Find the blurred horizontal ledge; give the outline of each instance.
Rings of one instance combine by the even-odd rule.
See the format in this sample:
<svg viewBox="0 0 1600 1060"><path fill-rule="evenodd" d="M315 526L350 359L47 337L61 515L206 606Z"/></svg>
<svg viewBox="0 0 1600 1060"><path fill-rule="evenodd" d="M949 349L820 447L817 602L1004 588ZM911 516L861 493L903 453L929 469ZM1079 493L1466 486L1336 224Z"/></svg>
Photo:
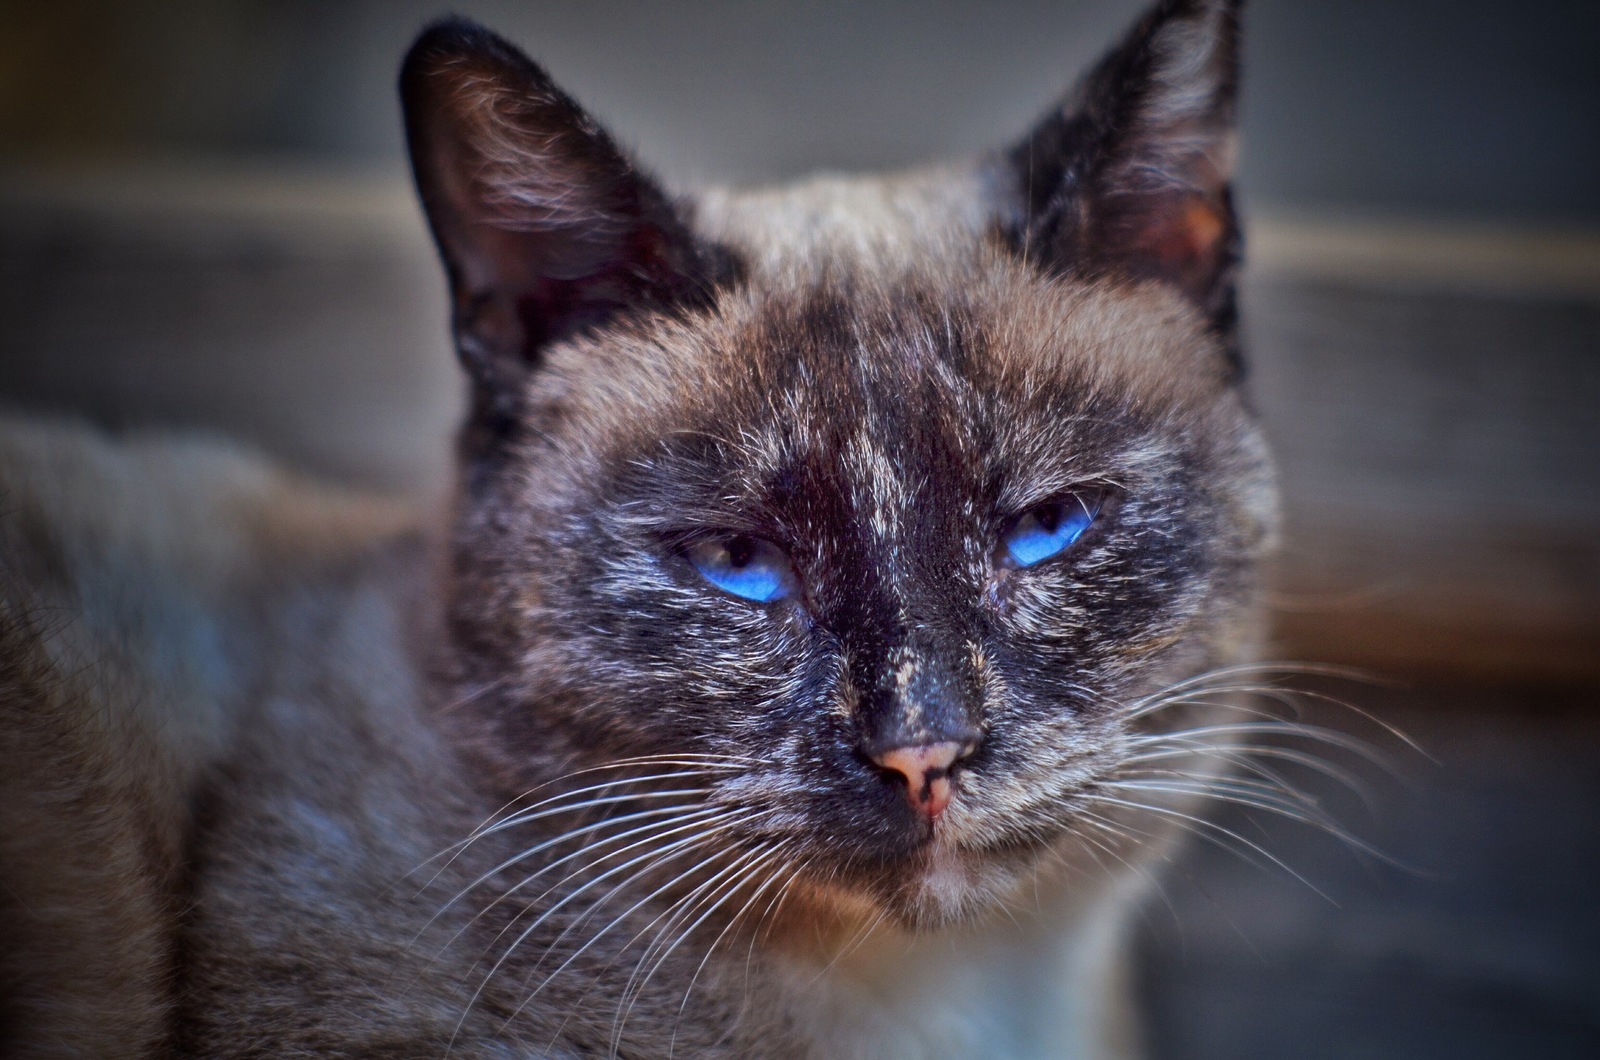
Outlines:
<svg viewBox="0 0 1600 1060"><path fill-rule="evenodd" d="M1281 653L1400 674L1600 684L1600 234L1436 223L1404 218L1310 218L1279 214L1254 217L1242 296L1251 387L1280 465L1286 516L1285 547L1272 579ZM443 282L405 175L273 165L164 164L47 170L0 166L0 403L84 415L113 426L189 425L236 436L289 463L333 479L434 494L449 478L449 432L459 412L461 383L448 350Z"/></svg>
<svg viewBox="0 0 1600 1060"><path fill-rule="evenodd" d="M1247 223L1247 258L1253 271L1367 285L1398 284L1495 296L1600 298L1600 230L1531 227L1477 222L1428 222L1405 218L1304 217L1270 214L1253 216Z"/></svg>
<svg viewBox="0 0 1600 1060"><path fill-rule="evenodd" d="M390 168L320 166L293 159L167 159L88 165L30 163L0 156L0 206L103 215L123 222L264 224L277 222L318 226L284 233L285 237L313 241L352 234L412 241L424 234L409 176ZM1248 261L1252 271L1367 284L1403 283L1504 295L1600 297L1600 229L1309 213L1269 208L1247 212Z"/></svg>
<svg viewBox="0 0 1600 1060"><path fill-rule="evenodd" d="M1374 673L1461 684L1597 687L1600 682L1600 554L1593 529L1561 528L1525 514L1508 517L1492 541L1485 538L1483 519L1440 528L1435 519L1403 511L1384 513L1351 505L1340 516L1293 536L1273 565L1268 594L1277 657L1343 664ZM1292 489L1289 518L1303 525L1310 505Z"/></svg>
<svg viewBox="0 0 1600 1060"><path fill-rule="evenodd" d="M1274 653L1288 659L1318 661L1348 666L1376 677L1399 676L1420 682L1453 685L1481 684L1486 687L1531 686L1543 689L1592 688L1599 683L1600 624L1589 618L1579 623L1525 621L1509 623L1490 607L1471 613L1416 615L1392 608L1353 608L1314 613L1279 613L1274 620Z"/></svg>
<svg viewBox="0 0 1600 1060"><path fill-rule="evenodd" d="M20 214L32 212L37 219L64 216L98 219L124 227L156 226L157 230L191 236L209 227L218 236L230 235L232 230L272 229L283 240L304 245L348 238L419 240L425 233L412 185L406 173L387 168L318 166L289 159L157 159L86 165L33 163L0 158L0 205L16 224Z"/></svg>

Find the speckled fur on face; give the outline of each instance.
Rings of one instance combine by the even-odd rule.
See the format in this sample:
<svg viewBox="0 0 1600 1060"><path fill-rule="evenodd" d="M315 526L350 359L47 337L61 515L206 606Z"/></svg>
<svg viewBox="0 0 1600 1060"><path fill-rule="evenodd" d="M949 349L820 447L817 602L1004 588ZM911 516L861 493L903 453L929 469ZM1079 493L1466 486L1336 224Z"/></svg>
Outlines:
<svg viewBox="0 0 1600 1060"><path fill-rule="evenodd" d="M724 753L760 760L720 783L717 800L757 811L781 806L736 841L780 840L833 886L865 894L910 919L972 912L1065 835L1084 785L1114 769L1125 746L1119 708L1169 682L1235 659L1253 634L1253 563L1271 535L1270 473L1219 343L1189 305L1154 285L1044 277L980 236L960 257L928 260L913 249L893 272L845 253L813 258L814 271L756 272L705 310L672 321L650 320L555 349L525 394L526 430L481 484L458 538L456 623L480 649L466 660L475 710L493 721L492 753L509 792L532 786L552 751L580 765L663 751ZM934 828L969 870L972 891L952 908L926 908L919 891L930 853L928 826L858 748L888 714L918 707L906 681L931 683L984 731L980 747L957 775L951 808ZM703 581L684 558L680 544L698 531L736 531L778 543L794 561L803 588L795 599L767 605L734 599ZM996 567L997 542L1008 520L1042 500L1090 487L1107 490L1105 511L1070 560L1019 571Z"/></svg>
<svg viewBox="0 0 1600 1060"><path fill-rule="evenodd" d="M145 450L33 427L1 430L0 721L0 915L26 910L0 978L29 988L0 1018L24 1050L167 1055L802 1058L1129 1057L1134 1051L1120 926L1173 829L1206 795L1232 796L1217 772L1250 748L1201 746L1230 665L1251 658L1259 635L1256 564L1275 532L1271 472L1244 396L1232 294L1241 243L1230 191L1237 5L1229 0L1164 0L1019 142L969 166L671 199L531 61L483 28L448 19L424 33L405 62L401 85L418 188L443 259L470 401L443 578L425 585L410 516L289 483L248 460L163 444ZM741 594L715 585L699 548L736 537L780 558L784 592ZM1007 543L1026 520L1074 503L1088 518L1077 540L1023 563Z"/></svg>
<svg viewBox="0 0 1600 1060"><path fill-rule="evenodd" d="M1255 566L1275 535L1272 473L1242 390L1233 285L1240 244L1231 193L1235 5L1171 0L1161 5L1017 146L974 163L877 178L821 178L780 188L667 199L535 66L480 30L450 26L418 44L405 81L419 185L451 278L457 343L473 384L453 542L440 698L452 738L497 801L630 762L719 762L694 804L712 821L698 870L657 896L734 893L712 873L749 863L755 894L780 875L791 921L859 923L878 916L914 930L975 921L1030 891L1049 867L1132 859L1172 830L1158 820L1129 827L1101 795L1151 728L1195 722L1140 706L1174 683L1251 656L1259 636ZM769 543L794 567L794 591L763 603L718 590L689 559L694 542L731 535ZM1042 504L1092 501L1098 514L1070 550L1034 566L1005 562L1007 529ZM958 747L938 813L924 813L882 748ZM1091 816L1105 826L1091 845L1082 837Z"/></svg>

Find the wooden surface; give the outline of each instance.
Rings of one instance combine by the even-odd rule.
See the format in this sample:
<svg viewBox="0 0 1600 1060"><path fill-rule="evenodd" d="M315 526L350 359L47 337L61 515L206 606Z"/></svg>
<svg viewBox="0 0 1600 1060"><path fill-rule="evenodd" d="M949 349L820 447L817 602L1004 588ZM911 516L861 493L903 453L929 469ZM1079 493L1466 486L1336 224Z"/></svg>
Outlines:
<svg viewBox="0 0 1600 1060"><path fill-rule="evenodd" d="M1280 461L1287 525L1276 590L1282 651L1291 657L1337 660L1381 670L1449 677L1592 682L1600 678L1600 297L1500 295L1397 284L1384 286L1259 273L1246 291L1260 405Z"/></svg>
<svg viewBox="0 0 1600 1060"><path fill-rule="evenodd" d="M1275 586L1282 655L1435 677L1569 683L1600 682L1600 236L1379 222L1329 224L1266 218L1252 225L1253 263L1243 291L1253 388L1280 460L1288 526ZM227 432L319 474L409 491L438 492L448 476L448 436L461 390L446 342L442 282L406 184L396 179L195 169L37 173L0 181L0 401L83 413L111 425L174 424Z"/></svg>

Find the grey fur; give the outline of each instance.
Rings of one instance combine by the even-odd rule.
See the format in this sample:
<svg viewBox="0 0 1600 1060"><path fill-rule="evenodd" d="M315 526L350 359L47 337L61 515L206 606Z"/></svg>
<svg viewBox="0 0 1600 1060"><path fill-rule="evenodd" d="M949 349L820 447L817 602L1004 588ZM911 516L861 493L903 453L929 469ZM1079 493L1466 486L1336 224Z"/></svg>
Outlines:
<svg viewBox="0 0 1600 1060"><path fill-rule="evenodd" d="M1231 286L1238 239L1227 189L1235 24L1233 4L1165 2L1027 143L1053 145L1056 188L1034 195L1011 153L951 169L669 200L528 60L484 31L458 22L436 27L412 51L404 82L419 183L453 286L456 338L474 393L452 526L432 551L410 530L364 529L332 564L274 559L293 575L247 599L248 690L184 784L185 854L159 861L160 922L177 941L172 975L150 989L180 1054L202 1056L1054 1057L1131 1055L1138 1041L1121 985L1123 912L1139 893L1136 865L1165 848L1195 791L1149 796L1145 812L1118 801L1116 784L1170 732L1206 721L1183 683L1252 657L1260 636L1257 565L1276 532L1271 468L1237 381ZM684 555L688 544L720 533L775 541L795 567L798 591L770 604L737 599L705 582ZM1101 514L1078 544L1034 568L999 562L1005 528L1040 504L1094 497ZM938 740L961 742L949 808L935 821L914 809L874 748ZM31 659L41 634L0 628L8 658ZM1214 754L1181 763L1192 785L1216 775ZM39 699L29 670L5 709Z"/></svg>

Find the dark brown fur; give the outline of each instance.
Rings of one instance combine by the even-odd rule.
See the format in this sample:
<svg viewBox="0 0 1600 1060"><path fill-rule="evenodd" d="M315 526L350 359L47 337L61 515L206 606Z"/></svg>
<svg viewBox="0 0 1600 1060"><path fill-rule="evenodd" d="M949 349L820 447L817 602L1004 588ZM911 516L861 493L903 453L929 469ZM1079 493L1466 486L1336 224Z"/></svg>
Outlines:
<svg viewBox="0 0 1600 1060"><path fill-rule="evenodd" d="M86 799L118 803L117 837L150 816L180 823L184 855L150 853L153 923L172 924L174 887L190 888L176 935L155 931L147 1042L170 1032L186 1056L1123 1056L1137 1048L1121 984L1120 927L1137 879L1103 869L1162 849L1217 758L1182 763L1195 789L1150 796L1142 814L1117 797L1145 755L1181 752L1165 735L1196 722L1181 683L1250 657L1258 639L1256 568L1275 531L1271 471L1241 391L1232 284L1239 238L1230 190L1236 19L1232 3L1164 2L1018 146L968 167L673 201L521 53L474 25L444 22L417 42L401 78L418 184L451 284L455 338L472 392L454 517L431 581L417 546L396 527L349 535L336 563L289 563L293 578L232 582L224 601L246 600L249 682L192 768L157 770L175 814L100 790L64 756L55 772ZM689 559L694 544L731 533L772 543L793 564L795 592L763 604L716 589ZM1007 528L1041 503L1092 495L1100 514L1072 548L1033 567L1003 562ZM959 742L949 808L935 821L914 807L882 749ZM5 649L15 677L7 712L43 708L33 636ZM270 571L286 558L240 537L245 566Z"/></svg>

